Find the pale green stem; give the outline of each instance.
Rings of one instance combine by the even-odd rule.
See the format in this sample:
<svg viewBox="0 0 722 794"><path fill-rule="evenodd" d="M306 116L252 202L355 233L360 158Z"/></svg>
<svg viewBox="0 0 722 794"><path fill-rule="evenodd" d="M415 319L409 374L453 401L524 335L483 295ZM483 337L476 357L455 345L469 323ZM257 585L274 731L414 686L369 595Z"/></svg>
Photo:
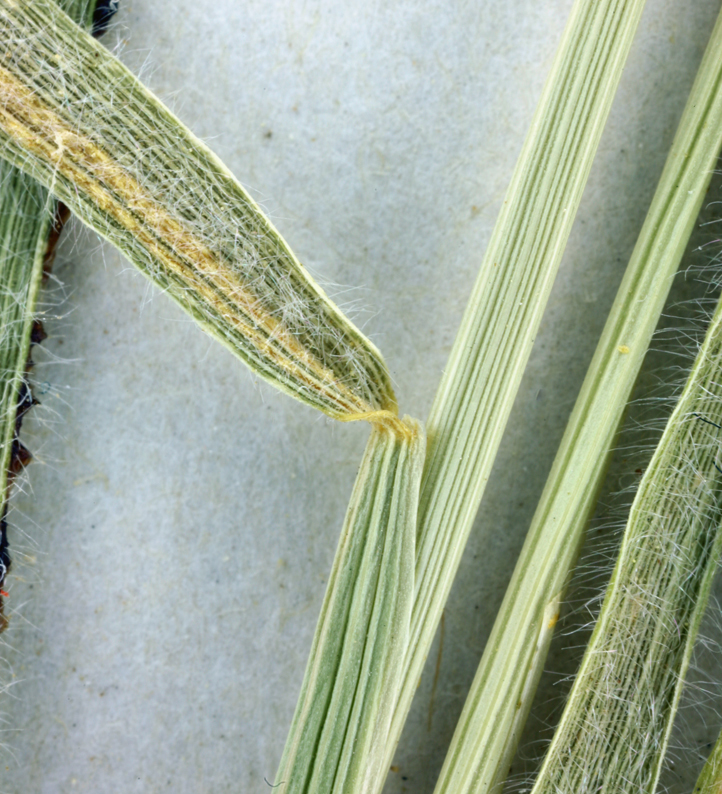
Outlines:
<svg viewBox="0 0 722 794"><path fill-rule="evenodd" d="M722 306L720 302L690 376L635 496L619 556L598 620L560 722L532 794L652 794L655 789L693 645L722 549L722 470L719 465L722 437L719 427L722 422Z"/></svg>
<svg viewBox="0 0 722 794"><path fill-rule="evenodd" d="M483 794L497 790L505 779L544 664L560 601L606 469L607 459L628 400L707 189L722 142L722 19L720 15L703 59L647 217L572 414L459 722L436 788L437 794Z"/></svg>
<svg viewBox="0 0 722 794"><path fill-rule="evenodd" d="M386 761L389 766L492 466L553 281L644 4L643 0L576 0L516 168L427 423L428 451L420 500L415 596L403 687L393 725Z"/></svg>
<svg viewBox="0 0 722 794"><path fill-rule="evenodd" d="M722 794L722 732L721 732L710 755L709 756L693 790L693 794Z"/></svg>
<svg viewBox="0 0 722 794"><path fill-rule="evenodd" d="M422 427L412 420L404 419L407 435L398 435L390 429L376 428L372 432L353 492L326 593L300 695L284 753L276 779L276 787L285 794L333 794L373 791L383 782L386 770L381 764L388 740L388 732L401 681L403 660L408 641L413 589L417 503L425 446Z"/></svg>
<svg viewBox="0 0 722 794"><path fill-rule="evenodd" d="M23 462L19 456L13 461L19 393L25 378L37 297L41 282L55 203L36 181L5 161L0 160L0 519L4 535L10 470ZM96 0L64 0L63 6L72 18L89 28L92 22ZM4 581L9 559L4 548L0 553L0 586ZM0 629L5 625L0 595Z"/></svg>
<svg viewBox="0 0 722 794"><path fill-rule="evenodd" d="M322 292L266 217L222 163L118 61L60 11L52 0L0 0L0 154L45 185L79 217L123 252L139 268L192 315L196 321L274 385L334 417L347 420L379 413L395 416L396 405L387 370L379 352Z"/></svg>

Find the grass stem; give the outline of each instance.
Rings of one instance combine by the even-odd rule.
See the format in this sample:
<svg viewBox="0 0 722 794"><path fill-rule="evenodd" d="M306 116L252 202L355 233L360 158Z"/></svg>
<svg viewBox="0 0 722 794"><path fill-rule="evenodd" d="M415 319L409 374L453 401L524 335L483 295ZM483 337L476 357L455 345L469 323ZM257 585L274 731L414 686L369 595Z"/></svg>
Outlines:
<svg viewBox="0 0 722 794"><path fill-rule="evenodd" d="M376 427L372 432L349 505L296 710L276 780L284 794L348 793L377 790L387 772L382 764L388 740L388 732L401 681L403 659L407 647L412 604L418 495L425 447L423 431L419 424L406 418L407 433L401 436L388 428Z"/></svg>
<svg viewBox="0 0 722 794"><path fill-rule="evenodd" d="M576 0L484 258L427 423L428 450L420 496L414 604L403 686L394 720L386 762L390 763L487 481L581 197L600 138L644 4L643 0Z"/></svg>
<svg viewBox="0 0 722 794"><path fill-rule="evenodd" d="M670 418L633 502L620 553L592 636L555 735L533 790L533 794L571 791L581 794L650 794L654 793L692 649L722 549L722 470L719 466L722 418L722 306L720 301L681 397Z"/></svg>
<svg viewBox="0 0 722 794"><path fill-rule="evenodd" d="M521 554L461 716L435 791L480 794L496 790L505 778L542 671L559 604L589 520L621 419L701 205L722 143L722 18L721 14L707 48L646 219L564 435Z"/></svg>

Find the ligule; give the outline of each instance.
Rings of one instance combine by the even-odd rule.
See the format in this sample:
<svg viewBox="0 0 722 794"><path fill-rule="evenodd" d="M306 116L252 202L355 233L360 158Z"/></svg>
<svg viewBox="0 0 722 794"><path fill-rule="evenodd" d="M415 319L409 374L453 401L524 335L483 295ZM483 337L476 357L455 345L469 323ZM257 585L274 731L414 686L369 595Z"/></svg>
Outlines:
<svg viewBox="0 0 722 794"><path fill-rule="evenodd" d="M300 695L276 782L285 794L351 793L376 791L387 773L383 763L391 720L398 696L408 638L414 586L415 543L418 494L426 442L421 424L404 417L405 434L391 427L376 425L369 440L348 509L326 593Z"/></svg>
<svg viewBox="0 0 722 794"><path fill-rule="evenodd" d="M720 302L685 389L668 423L660 443L643 478L631 510L620 553L600 614L560 723L532 794L562 791L616 794L654 792L694 641L722 548L721 509L722 471L718 465L722 419L722 306Z"/></svg>
<svg viewBox="0 0 722 794"><path fill-rule="evenodd" d="M266 217L222 163L119 62L61 12L51 0L0 0L0 154L44 185L86 223L123 252L141 270L264 379L331 416L348 420L381 413L397 414L391 380L380 353L322 292Z"/></svg>

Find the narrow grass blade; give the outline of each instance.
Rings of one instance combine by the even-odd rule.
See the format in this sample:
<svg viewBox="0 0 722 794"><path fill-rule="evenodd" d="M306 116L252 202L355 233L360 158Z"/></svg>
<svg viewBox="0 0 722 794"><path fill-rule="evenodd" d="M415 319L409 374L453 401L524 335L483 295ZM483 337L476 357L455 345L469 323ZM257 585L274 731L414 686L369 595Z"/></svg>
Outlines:
<svg viewBox="0 0 722 794"><path fill-rule="evenodd" d="M402 675L402 665L408 640L413 590L416 520L419 488L425 448L424 432L416 421L404 419L405 434L381 426L372 431L350 503L321 612L302 689L276 781L285 794L333 794L373 791L383 782L386 771L382 764L388 740L388 733Z"/></svg>
<svg viewBox="0 0 722 794"><path fill-rule="evenodd" d="M721 732L706 762L694 788L694 794L720 794L722 791L722 734Z"/></svg>
<svg viewBox="0 0 722 794"><path fill-rule="evenodd" d="M11 476L21 468L28 457L16 439L19 400L23 411L31 402L25 380L37 292L42 279L43 265L51 218L46 191L31 179L6 163L0 162L0 479L0 588L4 587L6 574L10 566L6 520L7 504ZM3 609L3 597L0 593L0 630L7 625ZM26 395L20 399L22 389Z"/></svg>
<svg viewBox="0 0 722 794"><path fill-rule="evenodd" d="M10 563L6 519L9 479L29 457L16 438L19 420L33 402L25 381L26 367L31 341L36 300L43 274L43 268L54 211L55 203L37 182L8 163L0 159L0 588L2 590ZM70 17L87 28L92 25L96 2L92 0L64 0L63 4ZM7 625L3 610L3 597L0 593L0 630Z"/></svg>
<svg viewBox="0 0 722 794"><path fill-rule="evenodd" d="M693 645L722 549L722 469L719 464L722 435L722 305L720 301L685 388L639 487L630 514L619 555L595 629L532 794L566 791L578 794L637 794L654 792Z"/></svg>
<svg viewBox="0 0 722 794"><path fill-rule="evenodd" d="M386 760L390 762L498 448L591 165L644 4L642 0L576 0L564 34L465 313L427 424L428 448L420 499L417 561L410 644L405 665L405 679L391 734L393 739Z"/></svg>
<svg viewBox="0 0 722 794"><path fill-rule="evenodd" d="M43 184L75 214L121 250L140 269L190 313L208 331L241 357L254 371L288 393L336 418L350 420L382 412L397 413L389 375L379 352L325 296L266 217L221 162L118 61L80 29L49 0L0 0L0 154Z"/></svg>
<svg viewBox="0 0 722 794"><path fill-rule="evenodd" d="M497 790L505 778L542 671L562 595L606 469L609 452L670 287L702 203L722 142L722 14L714 29L644 225L563 438L521 554L461 716L435 791L480 794Z"/></svg>

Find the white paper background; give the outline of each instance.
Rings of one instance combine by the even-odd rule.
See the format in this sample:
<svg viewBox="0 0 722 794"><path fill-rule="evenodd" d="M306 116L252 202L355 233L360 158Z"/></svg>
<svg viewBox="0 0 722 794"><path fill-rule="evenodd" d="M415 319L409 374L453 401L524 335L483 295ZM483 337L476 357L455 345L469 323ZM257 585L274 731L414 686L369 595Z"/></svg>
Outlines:
<svg viewBox="0 0 722 794"><path fill-rule="evenodd" d="M3 638L4 678L1 792L59 792L265 792L273 780L296 698L346 505L368 431L364 426L335 425L261 383L98 239L74 224L65 239L44 304L49 339L36 354L36 392L43 404L26 419L23 438L36 456L13 507L12 623ZM381 348L392 371L402 412L425 417L568 13L571 0L460 3L267 0L123 0L107 45L121 41L121 57L213 148L260 202L302 260ZM447 612L438 678L432 696L437 640L385 791L430 793L566 420L638 232L719 6L718 0L650 0ZM719 726L702 725L690 741L702 753Z"/></svg>

